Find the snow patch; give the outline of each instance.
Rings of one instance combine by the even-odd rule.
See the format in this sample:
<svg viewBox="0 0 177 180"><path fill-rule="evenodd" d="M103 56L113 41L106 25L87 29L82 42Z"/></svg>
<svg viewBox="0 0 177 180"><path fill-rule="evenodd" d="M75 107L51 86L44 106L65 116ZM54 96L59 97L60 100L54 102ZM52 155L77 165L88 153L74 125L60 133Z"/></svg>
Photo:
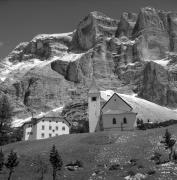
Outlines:
<svg viewBox="0 0 177 180"><path fill-rule="evenodd" d="M39 39L43 40L44 39L61 38L60 37L70 36L74 33L72 32L67 32L69 33L65 33L51 34L40 34L36 36L31 40L34 41L35 41Z"/></svg>
<svg viewBox="0 0 177 180"><path fill-rule="evenodd" d="M30 117L23 119L14 118L13 121L12 126L14 127L18 127L22 126L25 122L27 122L31 121L31 117L32 119L31 115ZM34 117L36 118L40 118L45 116L51 113L52 112L54 112L61 113L63 109L63 106L56 108L46 112L41 112Z"/></svg>

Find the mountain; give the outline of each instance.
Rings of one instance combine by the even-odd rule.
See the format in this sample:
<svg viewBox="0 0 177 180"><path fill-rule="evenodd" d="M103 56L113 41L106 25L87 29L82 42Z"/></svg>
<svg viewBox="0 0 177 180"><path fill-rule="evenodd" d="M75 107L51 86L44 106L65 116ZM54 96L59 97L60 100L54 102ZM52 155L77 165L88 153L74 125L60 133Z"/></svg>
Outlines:
<svg viewBox="0 0 177 180"><path fill-rule="evenodd" d="M14 113L16 120L26 118L30 116L29 109L33 110L36 115L49 112L54 109L65 106L69 103L78 103L87 101L87 93L93 76L102 91L110 89L118 93L130 95L136 93L138 97L162 106L157 113L161 113L164 110L167 114L171 114L168 108L177 109L177 19L177 13L164 11L149 7L144 7L137 13L124 12L119 19L113 19L100 12L91 12L81 20L76 28L73 32L58 34L42 34L35 37L29 42L20 43L1 63L0 68L0 92L4 92L10 97L15 108ZM167 119L174 119L174 113L177 111L173 111L172 116Z"/></svg>

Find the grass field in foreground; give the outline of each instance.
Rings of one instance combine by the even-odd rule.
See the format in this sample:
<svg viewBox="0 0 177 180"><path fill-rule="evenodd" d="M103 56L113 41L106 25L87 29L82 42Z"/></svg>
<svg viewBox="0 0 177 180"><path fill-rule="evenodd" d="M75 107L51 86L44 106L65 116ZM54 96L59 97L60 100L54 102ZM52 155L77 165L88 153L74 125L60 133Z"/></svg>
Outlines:
<svg viewBox="0 0 177 180"><path fill-rule="evenodd" d="M155 180L160 180L177 179L177 164L169 163L157 165L152 161L150 159L153 155L154 150L164 154L164 159L167 158L167 153L164 149L163 145L160 144L166 128L160 128L143 131L130 131L118 132L114 131L108 132L102 132L90 134L87 133L83 134L78 134L64 135L57 137L43 140L20 142L7 145L2 147L3 152L7 155L11 149L17 152L19 157L20 163L13 175L12 180L39 180L39 175L36 170L35 160L39 154L48 165L48 171L45 175L45 180L52 180L51 167L49 161L49 151L54 143L62 157L64 164L65 165L71 161L76 160L82 160L84 168L76 171L69 171L63 167L57 179L80 180L90 180L103 179L107 180L122 179L128 175L130 171L137 173L145 173L155 170L155 174L148 175L146 179ZM167 127L175 139L177 139L177 125ZM120 169L118 170L110 171L109 168L112 164L120 164ZM5 169L0 175L0 180L7 180L7 173ZM132 165L128 162L132 159L136 159L136 165Z"/></svg>

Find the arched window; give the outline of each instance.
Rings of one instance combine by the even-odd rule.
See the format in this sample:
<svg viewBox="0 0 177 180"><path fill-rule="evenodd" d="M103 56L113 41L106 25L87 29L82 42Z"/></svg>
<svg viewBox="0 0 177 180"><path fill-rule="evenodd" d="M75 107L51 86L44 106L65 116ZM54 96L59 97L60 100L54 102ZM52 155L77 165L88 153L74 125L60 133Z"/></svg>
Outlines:
<svg viewBox="0 0 177 180"><path fill-rule="evenodd" d="M126 124L127 124L127 120L125 116L123 119L123 123Z"/></svg>
<svg viewBox="0 0 177 180"><path fill-rule="evenodd" d="M115 124L116 124L116 118L113 118L112 123Z"/></svg>

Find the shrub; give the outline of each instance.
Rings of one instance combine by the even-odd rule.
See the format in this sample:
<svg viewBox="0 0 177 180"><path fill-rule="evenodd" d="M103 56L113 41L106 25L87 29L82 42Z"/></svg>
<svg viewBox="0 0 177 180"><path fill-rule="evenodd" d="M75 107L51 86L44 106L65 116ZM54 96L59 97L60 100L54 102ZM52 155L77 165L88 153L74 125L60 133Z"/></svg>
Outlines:
<svg viewBox="0 0 177 180"><path fill-rule="evenodd" d="M120 165L118 164L114 164L110 166L109 169L110 170L119 170L120 169Z"/></svg>

